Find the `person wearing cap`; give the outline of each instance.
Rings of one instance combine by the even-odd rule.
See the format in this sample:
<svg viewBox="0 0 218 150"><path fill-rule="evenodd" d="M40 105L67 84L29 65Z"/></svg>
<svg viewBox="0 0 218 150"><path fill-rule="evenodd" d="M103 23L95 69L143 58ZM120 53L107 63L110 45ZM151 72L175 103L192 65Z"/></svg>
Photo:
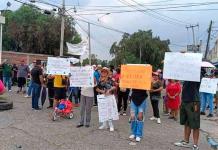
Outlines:
<svg viewBox="0 0 218 150"><path fill-rule="evenodd" d="M28 65L25 65L25 61L23 60L22 59L20 63L21 63L18 67L18 71L17 75L18 79L18 89L17 93L22 92L22 89L24 94L26 92L24 87L25 87L26 82L28 75L30 69L29 69Z"/></svg>
<svg viewBox="0 0 218 150"><path fill-rule="evenodd" d="M116 89L116 88L113 81L109 78L109 69L105 67L103 67L101 71L101 76L98 84L96 90L98 93L99 94L112 95ZM107 128L107 122L108 122L110 129L110 131L114 131L114 126L112 120L107 120L109 121L103 122L103 123L99 128L99 129L103 129Z"/></svg>
<svg viewBox="0 0 218 150"><path fill-rule="evenodd" d="M159 79L158 72L153 72L153 79L151 89L149 92L150 92L150 97L151 103L153 110L153 116L149 119L152 120L156 120L158 124L161 124L160 116L159 111L159 102L161 99L161 92L163 88L162 83Z"/></svg>

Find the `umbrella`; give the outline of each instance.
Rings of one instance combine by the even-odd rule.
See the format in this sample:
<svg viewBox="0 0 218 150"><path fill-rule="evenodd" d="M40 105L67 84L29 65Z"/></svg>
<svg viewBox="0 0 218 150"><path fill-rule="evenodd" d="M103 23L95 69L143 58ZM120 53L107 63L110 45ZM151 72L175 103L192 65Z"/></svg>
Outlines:
<svg viewBox="0 0 218 150"><path fill-rule="evenodd" d="M202 62L201 67L210 68L216 68L214 65L209 62L203 61Z"/></svg>

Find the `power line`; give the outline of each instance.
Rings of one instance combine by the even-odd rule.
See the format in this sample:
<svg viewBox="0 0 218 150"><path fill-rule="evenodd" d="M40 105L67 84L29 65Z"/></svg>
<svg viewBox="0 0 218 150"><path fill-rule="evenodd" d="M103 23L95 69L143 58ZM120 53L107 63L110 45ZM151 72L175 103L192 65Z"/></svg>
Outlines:
<svg viewBox="0 0 218 150"><path fill-rule="evenodd" d="M86 16L91 15L97 15L109 13L112 14L118 14L127 13L131 13L138 12L138 10L121 10L119 11L107 11L103 12L89 13L77 13L80 15L88 15ZM217 9L181 9L165 10L159 10L162 11L177 12L193 12L197 11L195 12L200 11L218 11L218 7ZM147 11L147 9L142 9L143 11Z"/></svg>
<svg viewBox="0 0 218 150"><path fill-rule="evenodd" d="M161 9L171 9L173 8L188 7L202 6L209 5L214 5L218 4L218 2L204 2L202 3L188 3L172 4L164 4L148 5L141 3L141 5L146 6L152 7L161 6L166 6L164 7L151 8L154 9L158 10ZM76 8L83 10L81 9L90 8L95 8L93 9L86 9L87 11L102 10L114 8L126 8L129 6L124 6L120 5L122 6L82 6L84 7L80 6ZM139 5L133 5L131 6L135 6L135 7ZM167 6L172 6L170 7L165 7ZM75 7L75 5L72 6ZM101 8L103 9L98 9Z"/></svg>
<svg viewBox="0 0 218 150"><path fill-rule="evenodd" d="M138 7L135 7L133 6L129 3L125 1L124 3L122 0L119 0L120 2L126 5L139 11L140 12L141 12L154 18L158 20L160 20L167 23L178 26L178 25L182 25L179 23L177 23L167 19L163 18L161 18L161 17L154 14L150 12L142 10L143 9L138 9Z"/></svg>
<svg viewBox="0 0 218 150"><path fill-rule="evenodd" d="M179 20L175 18L170 17L160 13L153 10L151 10L153 12L161 16L165 17L169 19L174 20L183 24L190 24L183 21ZM151 9L148 8L142 5L134 0L130 0L137 4L149 10Z"/></svg>

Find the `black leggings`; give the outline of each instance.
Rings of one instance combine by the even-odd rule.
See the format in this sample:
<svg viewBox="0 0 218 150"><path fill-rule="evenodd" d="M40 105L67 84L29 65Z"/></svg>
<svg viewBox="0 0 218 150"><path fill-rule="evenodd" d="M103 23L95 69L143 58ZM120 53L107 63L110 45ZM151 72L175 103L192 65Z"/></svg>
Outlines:
<svg viewBox="0 0 218 150"><path fill-rule="evenodd" d="M119 91L118 94L118 102L117 106L118 108L118 112L122 111L121 110L122 104L122 101L124 105L123 108L125 112L127 108L128 94L128 92L123 92Z"/></svg>
<svg viewBox="0 0 218 150"><path fill-rule="evenodd" d="M152 100L151 98L151 104L153 109L153 113L154 117L159 118L160 118L159 111L159 100Z"/></svg>

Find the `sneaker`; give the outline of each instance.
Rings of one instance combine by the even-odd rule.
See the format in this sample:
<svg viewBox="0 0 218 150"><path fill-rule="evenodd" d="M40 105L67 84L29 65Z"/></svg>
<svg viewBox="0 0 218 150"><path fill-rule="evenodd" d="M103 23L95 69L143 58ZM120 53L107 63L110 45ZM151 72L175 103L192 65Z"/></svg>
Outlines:
<svg viewBox="0 0 218 150"><path fill-rule="evenodd" d="M189 146L189 142L188 142L184 140L182 140L182 141L174 143L175 146L184 147L188 147Z"/></svg>
<svg viewBox="0 0 218 150"><path fill-rule="evenodd" d="M154 117L154 116L150 118L151 121L156 120L158 119Z"/></svg>
<svg viewBox="0 0 218 150"><path fill-rule="evenodd" d="M136 142L140 142L141 140L141 138L140 137L136 137Z"/></svg>
<svg viewBox="0 0 218 150"><path fill-rule="evenodd" d="M79 128L85 126L82 124L80 124L75 127Z"/></svg>
<svg viewBox="0 0 218 150"><path fill-rule="evenodd" d="M161 124L161 122L160 118L157 118L157 123L160 124Z"/></svg>
<svg viewBox="0 0 218 150"><path fill-rule="evenodd" d="M30 98L32 96L27 95L23 96L26 98Z"/></svg>
<svg viewBox="0 0 218 150"><path fill-rule="evenodd" d="M200 112L201 115L206 115L205 112Z"/></svg>
<svg viewBox="0 0 218 150"><path fill-rule="evenodd" d="M114 131L114 127L110 127L110 132L113 132Z"/></svg>
<svg viewBox="0 0 218 150"><path fill-rule="evenodd" d="M12 90L9 90L9 92L12 92Z"/></svg>
<svg viewBox="0 0 218 150"><path fill-rule="evenodd" d="M127 115L126 112L123 112L123 116L126 116Z"/></svg>
<svg viewBox="0 0 218 150"><path fill-rule="evenodd" d="M135 135L131 135L130 134L129 139L134 139L135 137Z"/></svg>
<svg viewBox="0 0 218 150"><path fill-rule="evenodd" d="M104 125L102 125L98 128L101 130L108 128Z"/></svg>
<svg viewBox="0 0 218 150"><path fill-rule="evenodd" d="M213 117L213 114L210 114L207 116L208 118Z"/></svg>
<svg viewBox="0 0 218 150"><path fill-rule="evenodd" d="M192 150L199 150L199 147L197 145L193 145Z"/></svg>

